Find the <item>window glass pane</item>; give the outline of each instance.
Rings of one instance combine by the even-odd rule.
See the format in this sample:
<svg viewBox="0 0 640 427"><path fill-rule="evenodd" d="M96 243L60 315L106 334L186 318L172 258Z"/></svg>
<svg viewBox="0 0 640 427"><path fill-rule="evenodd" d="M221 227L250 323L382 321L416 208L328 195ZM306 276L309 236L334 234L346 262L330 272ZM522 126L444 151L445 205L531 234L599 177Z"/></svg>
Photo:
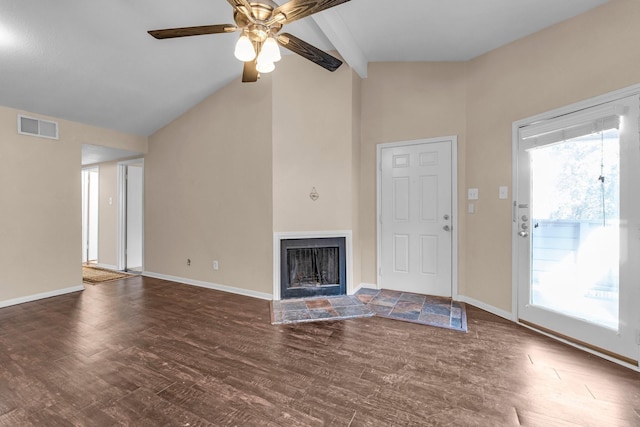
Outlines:
<svg viewBox="0 0 640 427"><path fill-rule="evenodd" d="M618 329L619 249L619 213L620 175L619 135L617 128L541 147L531 151L532 185L532 272L531 303L543 307L614 329Z"/></svg>

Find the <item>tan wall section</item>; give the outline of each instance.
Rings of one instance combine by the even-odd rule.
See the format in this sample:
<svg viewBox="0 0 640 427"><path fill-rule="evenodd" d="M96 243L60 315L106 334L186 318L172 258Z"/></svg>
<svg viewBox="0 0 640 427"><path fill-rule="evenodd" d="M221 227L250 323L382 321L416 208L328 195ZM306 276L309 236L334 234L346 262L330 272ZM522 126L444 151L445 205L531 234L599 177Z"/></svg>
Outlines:
<svg viewBox="0 0 640 427"><path fill-rule="evenodd" d="M0 107L0 159L2 163L0 170L0 199L3 205L0 214L0 303L82 285L81 263L81 143L108 145L131 150L146 151L146 138L129 135L76 123ZM17 134L17 114L58 121L60 140L52 140Z"/></svg>
<svg viewBox="0 0 640 427"><path fill-rule="evenodd" d="M511 192L512 123L521 119L640 82L640 50L637 45L640 38L640 2L636 0L615 0L587 13L479 57L468 64L467 151L466 179L468 187L477 187L480 191L476 214L467 216L467 233L465 241L468 284L463 289L463 294L511 313L511 206L508 200L498 200L497 194L499 185L509 185Z"/></svg>
<svg viewBox="0 0 640 427"><path fill-rule="evenodd" d="M373 284L377 283L376 254L377 250L376 225L376 145L382 143L458 135L459 165L464 165L465 136L465 63L370 63L368 77L362 81L362 136L361 159L360 204L360 233L362 249L362 282ZM459 166L460 188L464 185L464 168ZM460 280L463 280L464 263L461 258ZM460 214L460 227L464 227L464 215Z"/></svg>
<svg viewBox="0 0 640 427"><path fill-rule="evenodd" d="M145 159L145 271L268 293L272 293L272 247L271 88L269 76L251 84L231 83L149 138L149 152ZM213 260L219 260L219 271L214 271L212 267ZM187 258L191 258L191 266L187 266Z"/></svg>
<svg viewBox="0 0 640 427"><path fill-rule="evenodd" d="M298 56L287 56L279 63L273 78L273 181L274 232L293 231L352 230L352 190L351 182L352 160L352 71L345 66L332 73ZM311 200L309 195L315 186L320 197L315 201Z"/></svg>

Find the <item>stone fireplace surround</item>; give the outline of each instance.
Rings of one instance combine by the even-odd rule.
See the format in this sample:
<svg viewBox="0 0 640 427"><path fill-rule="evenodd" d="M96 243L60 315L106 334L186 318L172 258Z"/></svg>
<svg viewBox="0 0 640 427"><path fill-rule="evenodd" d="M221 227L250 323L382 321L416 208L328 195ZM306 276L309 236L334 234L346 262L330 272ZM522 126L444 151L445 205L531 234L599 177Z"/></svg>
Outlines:
<svg viewBox="0 0 640 427"><path fill-rule="evenodd" d="M281 300L281 274L280 270L281 262L281 240L294 239L336 238L345 237L346 267L346 292L349 296L355 292L353 281L352 250L352 234L351 230L340 230L338 231L313 231L291 232L274 232L274 238L273 251L274 257L273 276L273 300Z"/></svg>

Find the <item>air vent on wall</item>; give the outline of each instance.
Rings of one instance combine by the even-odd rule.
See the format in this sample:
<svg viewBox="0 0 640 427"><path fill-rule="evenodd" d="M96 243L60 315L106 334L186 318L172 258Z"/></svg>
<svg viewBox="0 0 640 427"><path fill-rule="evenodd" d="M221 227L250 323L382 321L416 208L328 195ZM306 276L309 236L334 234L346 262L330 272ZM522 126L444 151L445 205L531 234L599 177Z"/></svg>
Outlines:
<svg viewBox="0 0 640 427"><path fill-rule="evenodd" d="M28 135L52 139L58 139L58 123L19 115L18 118L18 133Z"/></svg>

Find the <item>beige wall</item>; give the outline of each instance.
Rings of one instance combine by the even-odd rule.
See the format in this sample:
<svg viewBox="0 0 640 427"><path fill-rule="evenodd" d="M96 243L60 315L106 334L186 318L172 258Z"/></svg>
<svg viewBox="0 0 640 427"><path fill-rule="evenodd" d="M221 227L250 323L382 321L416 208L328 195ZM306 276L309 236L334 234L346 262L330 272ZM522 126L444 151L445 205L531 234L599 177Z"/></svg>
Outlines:
<svg viewBox="0 0 640 427"><path fill-rule="evenodd" d="M0 303L82 285L81 265L81 143L88 143L145 152L146 148L146 138L123 134L72 122L45 117L0 106L0 159L2 163L0 170L0 196L2 203L0 214ZM52 140L17 134L16 126L18 113L58 121L60 140Z"/></svg>
<svg viewBox="0 0 640 427"><path fill-rule="evenodd" d="M467 232L464 241L467 283L462 288L463 294L503 310L511 312L511 208L509 200L498 200L497 194L499 185L511 185L512 122L613 90L640 83L640 50L637 45L640 38L640 0L615 0L592 11L491 52L468 63L466 178L466 187L478 187L480 191L476 214L467 216Z"/></svg>
<svg viewBox="0 0 640 427"><path fill-rule="evenodd" d="M376 144L457 135L458 139L460 188L464 187L465 119L465 96L466 84L465 63L370 63L368 77L362 81L362 128L360 202L360 233L362 249L362 282L377 284L376 252L377 248L376 231ZM462 282L464 275L464 254L461 255L459 276ZM459 227L464 227L464 213L460 213ZM460 228L460 236L465 235Z"/></svg>
<svg viewBox="0 0 640 427"><path fill-rule="evenodd" d="M347 67L342 67L331 73L298 56L286 56L278 65L273 80L273 226L275 232L331 230L352 230L352 180L353 90L352 71ZM315 202L309 196L314 186L320 196Z"/></svg>
<svg viewBox="0 0 640 427"><path fill-rule="evenodd" d="M359 167L359 125L359 80L347 66L332 74L296 56L286 56L277 66L278 72L272 76L265 76L256 84L232 83L150 137L149 152L145 159L146 202L145 207L145 270L154 273L229 286L270 294L273 289L273 231L357 230L357 190L351 182ZM321 197L315 202L308 197L314 186ZM213 259L219 260L220 268L216 273L211 266ZM352 242L357 252L357 232ZM359 284L359 268L353 275ZM359 260L358 253L354 253L354 263ZM191 266L186 265L187 258L191 259Z"/></svg>
<svg viewBox="0 0 640 427"><path fill-rule="evenodd" d="M271 127L272 113L270 76L265 76L258 83L246 84L235 81L210 97L150 137L148 153L145 157L145 270L154 273L213 283L266 293L272 292L272 141ZM214 271L212 267L213 260L219 260L219 271ZM191 258L191 266L187 266L187 258Z"/></svg>
<svg viewBox="0 0 640 427"><path fill-rule="evenodd" d="M354 288L360 284L361 273L358 205L360 158L360 88L361 80L352 70L345 66L331 73L296 55L290 55L281 60L273 79L273 184L274 232L328 231L351 230L352 255L351 264ZM314 187L320 197L314 202L309 196Z"/></svg>

